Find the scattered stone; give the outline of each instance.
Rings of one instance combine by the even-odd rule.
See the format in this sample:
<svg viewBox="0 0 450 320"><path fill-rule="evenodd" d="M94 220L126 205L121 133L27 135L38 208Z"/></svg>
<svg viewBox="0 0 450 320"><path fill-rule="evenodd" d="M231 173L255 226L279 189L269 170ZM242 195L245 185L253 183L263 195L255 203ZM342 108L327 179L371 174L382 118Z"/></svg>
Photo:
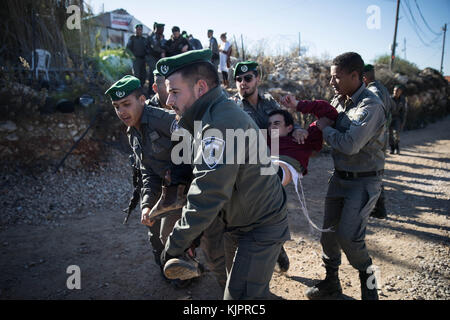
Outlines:
<svg viewBox="0 0 450 320"><path fill-rule="evenodd" d="M8 121L2 122L0 122L0 132L13 132L17 130L17 125L13 122L9 120Z"/></svg>
<svg viewBox="0 0 450 320"><path fill-rule="evenodd" d="M15 142L13 141L18 141L19 139L19 137L14 133L13 133L9 135L4 138L8 141Z"/></svg>

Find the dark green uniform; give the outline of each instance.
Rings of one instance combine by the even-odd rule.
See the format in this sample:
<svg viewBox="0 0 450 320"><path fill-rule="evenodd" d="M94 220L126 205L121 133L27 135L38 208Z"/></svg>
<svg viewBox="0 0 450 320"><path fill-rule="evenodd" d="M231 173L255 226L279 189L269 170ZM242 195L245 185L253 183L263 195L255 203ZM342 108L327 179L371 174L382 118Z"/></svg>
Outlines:
<svg viewBox="0 0 450 320"><path fill-rule="evenodd" d="M241 97L237 93L234 97L234 99L241 108L255 121L259 128L264 129L268 129L268 121L270 112L281 108L277 101L268 93L263 94L258 92L258 103L256 107L253 107L244 97L241 101Z"/></svg>
<svg viewBox="0 0 450 320"><path fill-rule="evenodd" d="M395 149L399 150L400 133L403 129L406 122L407 111L408 107L406 99L402 94L399 98L392 97L393 102L392 111L392 119L389 128L389 142L391 149L392 154L395 150Z"/></svg>
<svg viewBox="0 0 450 320"><path fill-rule="evenodd" d="M171 167L171 151L172 147L171 134L176 126L175 113L163 109L152 107L145 105L141 120L141 130L139 131L133 127L128 128L127 133L130 145L132 147L138 167L141 172L143 185L141 191L141 210L147 207L152 208L160 197L163 180L167 170ZM149 240L153 248L155 256L155 261L159 263L159 255L163 248L163 244L160 238L160 233L161 221L157 220L155 224L149 228Z"/></svg>
<svg viewBox="0 0 450 320"><path fill-rule="evenodd" d="M375 80L367 85L367 89L371 91L377 95L381 100L382 101L385 108L386 117L387 121L386 124L388 128L389 126L392 116L391 114L391 110L393 106L393 101L386 87L377 80Z"/></svg>
<svg viewBox="0 0 450 320"><path fill-rule="evenodd" d="M152 77L152 73L156 66L157 60L161 59L162 55L165 51L164 46L165 41L162 35L155 32L152 32L147 39L149 40L147 41L148 61L150 74L149 78L150 86L151 87L154 82L154 78Z"/></svg>
<svg viewBox="0 0 450 320"><path fill-rule="evenodd" d="M216 68L217 69L219 65L220 61L220 56L218 44L216 38L212 36L209 40L209 48L212 52L212 57L211 61Z"/></svg>
<svg viewBox="0 0 450 320"><path fill-rule="evenodd" d="M228 276L224 299L256 299L266 297L269 291L269 283L283 242L290 238L287 218L286 201L286 194L276 174L261 175L262 164L238 164L236 159L227 158L227 147L232 148L228 142L208 133L210 129L219 130L225 140L227 129L258 130L253 120L238 106L224 95L220 87L215 87L198 99L184 114L178 124L189 131L194 138L198 137L202 140L193 146L194 177L187 196L187 203L183 210L182 217L176 224L166 244L166 252L172 256L179 256L191 245L192 241L218 217L224 222L226 230L225 243ZM201 121L201 132L194 132L194 121ZM245 147L245 155L249 154L248 143ZM234 151L238 148L234 142Z"/></svg>
<svg viewBox="0 0 450 320"><path fill-rule="evenodd" d="M377 95L383 103L386 117L385 144L384 149L385 151L387 147L388 137L389 128L392 116L391 115L391 111L393 103L394 103L386 87L376 80L367 85L367 89L371 91ZM384 194L384 188L382 184L380 196L377 202L374 210L371 215L380 218L385 218L387 215L384 202L385 197Z"/></svg>
<svg viewBox="0 0 450 320"><path fill-rule="evenodd" d="M155 94L152 98L146 101L146 103L152 106L160 108L164 108L164 106L162 105L160 100L157 94Z"/></svg>
<svg viewBox="0 0 450 320"><path fill-rule="evenodd" d="M144 86L147 75L146 72L146 66L147 44L147 38L143 36L132 35L129 39L126 48L132 52L135 57L133 61L133 75L141 81L141 85Z"/></svg>
<svg viewBox="0 0 450 320"><path fill-rule="evenodd" d="M179 36L176 40L173 36L165 43L165 47L166 55L167 57L174 56L178 54L182 53L182 47L187 46L189 51L189 43L187 39L181 36Z"/></svg>
<svg viewBox="0 0 450 320"><path fill-rule="evenodd" d="M323 138L332 148L335 171L329 183L325 204L325 209L323 229L334 227L335 232L322 233L321 241L325 266L332 269L338 269L341 262L341 249L343 250L352 266L357 269L365 272L372 263L365 244L366 227L370 213L373 209L381 191L381 183L385 159L384 147L385 143L385 125L386 119L381 100L362 85L347 102L335 96L331 103L337 110L339 114L334 127L327 127L323 129Z"/></svg>

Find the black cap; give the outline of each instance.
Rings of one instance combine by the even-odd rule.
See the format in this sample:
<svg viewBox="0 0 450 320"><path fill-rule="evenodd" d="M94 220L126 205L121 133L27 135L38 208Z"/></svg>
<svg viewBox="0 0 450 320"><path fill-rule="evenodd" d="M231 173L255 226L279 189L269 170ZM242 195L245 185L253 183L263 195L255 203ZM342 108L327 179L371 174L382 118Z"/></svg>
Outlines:
<svg viewBox="0 0 450 320"><path fill-rule="evenodd" d="M179 32L180 30L181 29L177 26L175 26L172 28L172 32Z"/></svg>

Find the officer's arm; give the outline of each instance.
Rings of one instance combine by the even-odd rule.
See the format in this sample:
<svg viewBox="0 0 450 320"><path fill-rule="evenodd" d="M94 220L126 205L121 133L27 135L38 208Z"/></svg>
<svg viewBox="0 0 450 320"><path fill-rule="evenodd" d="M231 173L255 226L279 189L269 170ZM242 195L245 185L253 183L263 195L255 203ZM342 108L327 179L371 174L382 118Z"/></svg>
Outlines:
<svg viewBox="0 0 450 320"><path fill-rule="evenodd" d="M201 161L203 163L194 165L194 178L189 189L186 206L183 209L182 216L175 225L173 231L166 244L166 249L169 254L173 256L177 256L183 253L191 244L193 240L197 237L210 225L224 205L231 197L239 168L238 164L220 164L210 169L204 162L200 151L200 155L196 157L195 162Z"/></svg>
<svg viewBox="0 0 450 320"><path fill-rule="evenodd" d="M134 56L133 52L132 51L133 47L132 49L133 45L133 37L130 37L128 40L126 47L126 50Z"/></svg>
<svg viewBox="0 0 450 320"><path fill-rule="evenodd" d="M342 153L349 155L357 154L373 137L380 128L385 122L385 118L383 109L380 104L372 103L374 104L369 104L362 108L358 119L353 120L348 130L344 132L341 132L334 128L328 126L323 129L323 137L332 148Z"/></svg>
<svg viewBox="0 0 450 320"><path fill-rule="evenodd" d="M331 104L324 100L317 100L313 101L305 100L300 100L297 105L297 111L301 112L305 114L309 113L313 114L318 118L326 117L331 120L335 121L338 115L338 113L334 107Z"/></svg>
<svg viewBox="0 0 450 320"><path fill-rule="evenodd" d="M152 208L156 203L160 195L161 188L162 184L162 178L151 170L150 168L147 168L141 164L140 168L142 176L142 180L143 186L141 190L141 210L147 207Z"/></svg>

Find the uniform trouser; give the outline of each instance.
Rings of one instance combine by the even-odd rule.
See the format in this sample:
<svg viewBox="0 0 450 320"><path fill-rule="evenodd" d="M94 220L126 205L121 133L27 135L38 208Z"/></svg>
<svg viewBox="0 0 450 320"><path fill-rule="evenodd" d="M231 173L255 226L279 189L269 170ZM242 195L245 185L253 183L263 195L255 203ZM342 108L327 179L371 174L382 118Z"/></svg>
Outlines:
<svg viewBox="0 0 450 320"><path fill-rule="evenodd" d="M217 217L205 231L204 231L200 241L200 247L203 251L207 267L213 273L222 289L225 288L227 277L225 261L224 233L225 229L225 225L221 218Z"/></svg>
<svg viewBox="0 0 450 320"><path fill-rule="evenodd" d="M172 231L174 225L181 215L181 209L177 209L179 210L174 210L173 214L168 215L168 216L161 219L156 220L153 226L148 227L148 238L152 248L155 258L155 263L160 265L160 255L163 249L168 236Z"/></svg>
<svg viewBox="0 0 450 320"><path fill-rule="evenodd" d="M133 62L133 75L141 81L141 86L143 86L145 85L146 75L146 65L145 58L142 58L136 57L134 61Z"/></svg>
<svg viewBox="0 0 450 320"><path fill-rule="evenodd" d="M259 227L247 232L229 232L225 233L225 253L228 276L224 294L224 300L263 299L268 298L270 281L282 246L285 241L290 239L287 217L282 222Z"/></svg>
<svg viewBox="0 0 450 320"><path fill-rule="evenodd" d="M227 277L226 274L225 262L224 243L224 237L223 239L225 225L220 218L216 218L206 230L204 231L200 241L200 247L204 253L205 261L208 268L215 276L220 286L224 289ZM160 238L162 243L165 244L176 222L181 216L181 210L179 210L179 214L173 214L161 219L161 234Z"/></svg>
<svg viewBox="0 0 450 320"><path fill-rule="evenodd" d="M368 177L352 179L341 179L334 174L330 180L327 194L325 202L325 211L323 229L333 226L334 232L323 232L321 238L321 243L323 251L322 258L326 267L337 269L341 263L341 249L344 251L350 264L356 269L362 271L366 271L371 264L371 259L368 253L365 242L366 229L369 216L375 205L381 191L381 177Z"/></svg>
<svg viewBox="0 0 450 320"><path fill-rule="evenodd" d="M399 118L392 118L392 120L389 129L389 143L391 147L392 148L397 146L400 141L400 134L402 122L403 121Z"/></svg>
<svg viewBox="0 0 450 320"><path fill-rule="evenodd" d="M156 264L160 265L160 259L159 261L160 254L164 248L164 246L160 238L161 220L157 220L152 227L148 227L148 238L153 250L155 261Z"/></svg>

